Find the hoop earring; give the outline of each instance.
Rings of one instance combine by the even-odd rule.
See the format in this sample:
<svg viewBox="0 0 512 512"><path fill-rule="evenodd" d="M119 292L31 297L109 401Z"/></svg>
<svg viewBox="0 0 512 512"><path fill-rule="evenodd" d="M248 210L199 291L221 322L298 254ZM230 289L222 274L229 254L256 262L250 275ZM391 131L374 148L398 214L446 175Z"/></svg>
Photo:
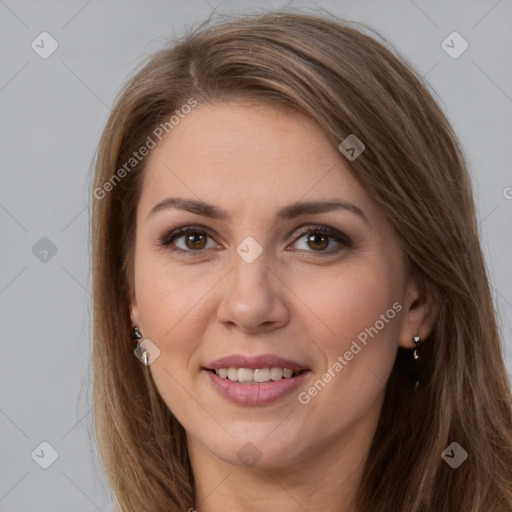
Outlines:
<svg viewBox="0 0 512 512"><path fill-rule="evenodd" d="M132 339L135 344L135 348L134 352L138 359L142 361L145 366L149 366L149 358L150 354L149 353L142 344L141 340L143 337L137 325L132 328L131 335Z"/></svg>

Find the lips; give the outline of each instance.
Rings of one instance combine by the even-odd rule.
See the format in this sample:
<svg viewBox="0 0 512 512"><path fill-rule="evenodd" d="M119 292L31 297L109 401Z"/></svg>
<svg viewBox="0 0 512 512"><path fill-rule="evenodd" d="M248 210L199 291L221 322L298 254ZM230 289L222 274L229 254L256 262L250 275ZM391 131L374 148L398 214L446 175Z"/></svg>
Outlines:
<svg viewBox="0 0 512 512"><path fill-rule="evenodd" d="M301 384L311 371L304 364L288 359L268 354L259 356L232 355L216 359L203 368L213 388L225 398L234 403L247 406L262 406L276 401L289 394Z"/></svg>

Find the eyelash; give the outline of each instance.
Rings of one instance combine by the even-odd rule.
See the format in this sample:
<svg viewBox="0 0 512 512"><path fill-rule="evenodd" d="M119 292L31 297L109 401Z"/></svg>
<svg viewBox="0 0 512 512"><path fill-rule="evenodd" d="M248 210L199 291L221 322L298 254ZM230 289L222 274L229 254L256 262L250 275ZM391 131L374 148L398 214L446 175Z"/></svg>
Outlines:
<svg viewBox="0 0 512 512"><path fill-rule="evenodd" d="M311 234L321 234L332 238L342 246L334 250L326 251L305 251L315 253L321 256L331 256L340 253L343 249L352 247L352 242L349 237L335 229L328 226L320 225L308 225L303 227L301 231L290 240L295 242L301 239L304 235ZM196 257L202 255L205 251L204 249L196 250L184 250L176 247L171 248L171 244L177 239L190 234L196 234L213 237L209 230L201 226L195 226L191 225L175 229L164 236L160 241L160 245L173 252L178 252L191 257Z"/></svg>

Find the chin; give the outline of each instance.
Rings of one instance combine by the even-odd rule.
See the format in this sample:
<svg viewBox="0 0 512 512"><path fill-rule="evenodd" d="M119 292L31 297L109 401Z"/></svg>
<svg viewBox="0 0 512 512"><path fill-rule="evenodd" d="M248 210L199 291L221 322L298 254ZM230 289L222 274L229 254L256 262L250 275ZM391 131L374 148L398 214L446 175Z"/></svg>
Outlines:
<svg viewBox="0 0 512 512"><path fill-rule="evenodd" d="M263 431L259 428L253 431L249 428L239 435L234 435L228 440L224 439L211 444L207 442L205 444L209 449L213 455L227 463L236 466L251 468L268 469L274 469L288 466L300 458L298 453L296 453L298 443L295 443L289 431L286 434L285 439L269 436L269 434L276 425Z"/></svg>

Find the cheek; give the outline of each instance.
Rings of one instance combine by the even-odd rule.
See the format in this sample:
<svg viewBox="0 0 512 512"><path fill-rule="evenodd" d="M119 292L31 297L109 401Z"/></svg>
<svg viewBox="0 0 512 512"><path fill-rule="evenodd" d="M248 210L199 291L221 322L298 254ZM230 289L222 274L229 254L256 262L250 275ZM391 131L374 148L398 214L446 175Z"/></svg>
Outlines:
<svg viewBox="0 0 512 512"><path fill-rule="evenodd" d="M338 272L338 277L325 281L322 289L316 288L314 293L309 292L307 301L308 307L317 314L322 322L314 321L319 327L310 333L310 339L314 341L316 350L323 354L323 363L307 387L303 389L299 399L311 417L324 418L327 413L329 421L323 425L326 436L337 434L341 424L346 427L373 408L377 400L381 399L395 360L401 321L401 298L397 285L393 286L391 277L382 272L370 271L361 268Z"/></svg>
<svg viewBox="0 0 512 512"><path fill-rule="evenodd" d="M213 288L215 281L210 274L202 278L194 277L162 260L149 256L139 258L139 266L136 270L137 303L139 312L140 322L144 329L143 334L155 344L160 351L159 357L151 364L150 369L155 384L162 398L168 407L180 421L184 421L192 415L189 392L185 391L191 389L191 371L193 359L203 335L204 324L197 319L204 309L204 302L208 297L208 291Z"/></svg>
<svg viewBox="0 0 512 512"><path fill-rule="evenodd" d="M199 317L204 317L209 292L213 290L219 278L211 272L203 271L199 277L196 270L188 272L182 265L178 268L161 257L156 257L150 253L141 255L136 264L135 274L136 278L137 303L140 321L144 336L151 339L161 351L161 361L174 372L187 370L189 359L201 338L201 329L205 327Z"/></svg>
<svg viewBox="0 0 512 512"><path fill-rule="evenodd" d="M330 365L341 356L348 355L345 359L349 361L351 366L364 366L370 364L380 367L385 371L393 363L396 351L398 335L400 328L400 312L402 307L399 302L400 296L398 288L383 271L348 268L341 269L329 279L316 279L314 287L306 287L305 281L302 289L295 287L294 292L304 300L311 312L308 317L314 319L312 324L314 332L310 332L309 338L316 343L317 347L325 356L326 361ZM358 364L352 364L359 360Z"/></svg>

